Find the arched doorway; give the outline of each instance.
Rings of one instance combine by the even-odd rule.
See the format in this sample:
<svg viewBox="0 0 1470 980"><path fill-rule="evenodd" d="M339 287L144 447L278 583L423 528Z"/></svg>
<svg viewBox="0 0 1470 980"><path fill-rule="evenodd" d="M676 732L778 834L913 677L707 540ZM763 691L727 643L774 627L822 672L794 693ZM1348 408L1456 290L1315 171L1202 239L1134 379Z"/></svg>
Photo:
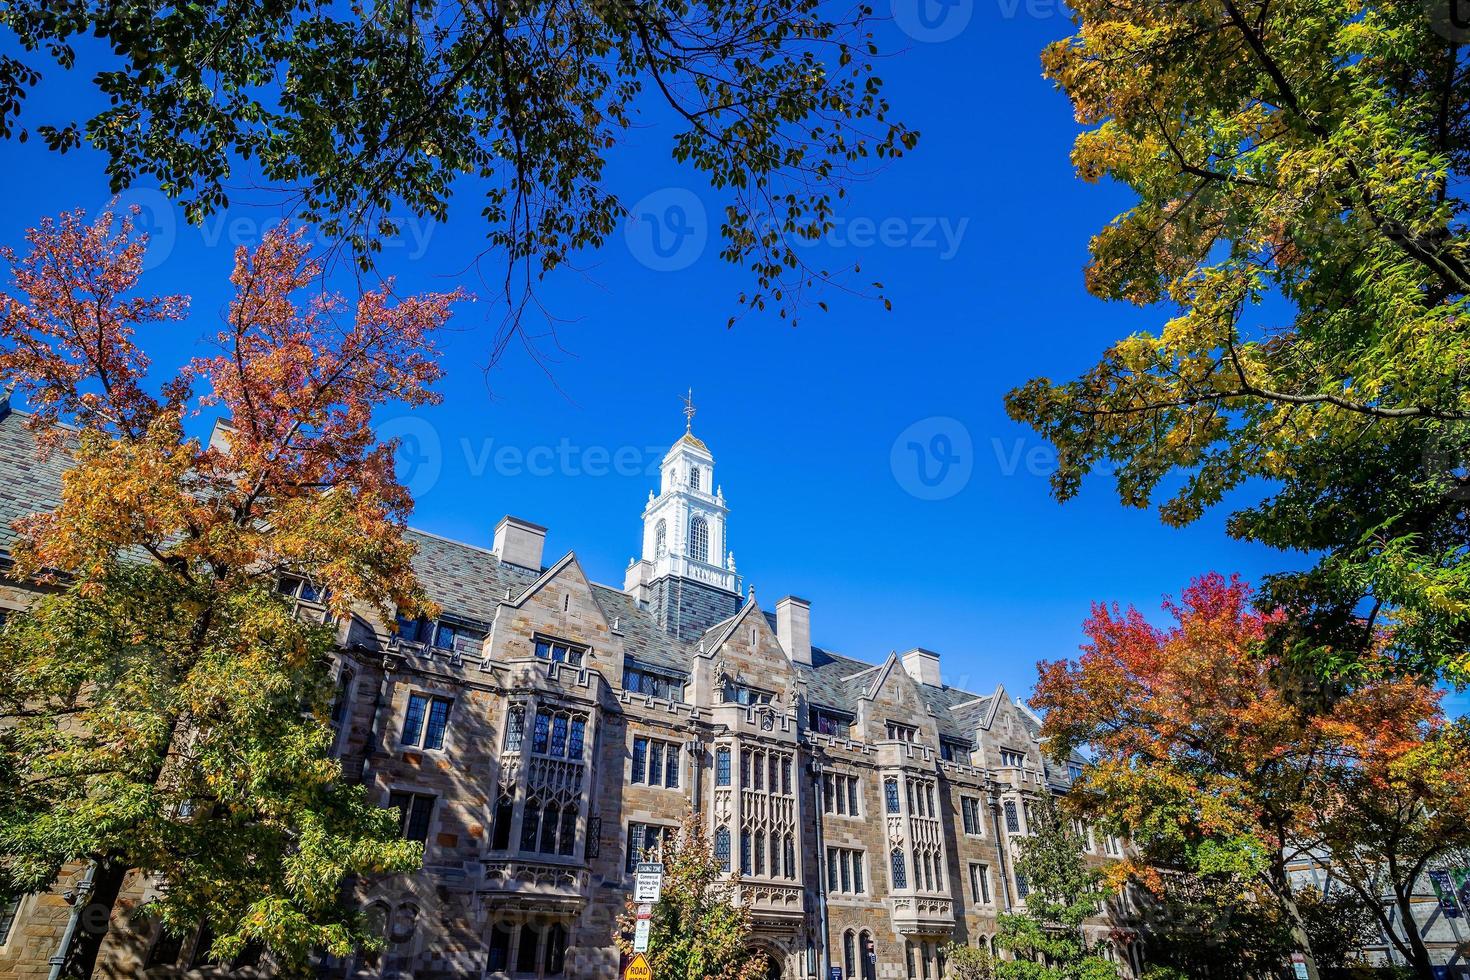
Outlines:
<svg viewBox="0 0 1470 980"><path fill-rule="evenodd" d="M751 950L755 955L763 957L765 963L763 973L765 980L783 980L786 976L786 953L776 945L763 943L752 945Z"/></svg>

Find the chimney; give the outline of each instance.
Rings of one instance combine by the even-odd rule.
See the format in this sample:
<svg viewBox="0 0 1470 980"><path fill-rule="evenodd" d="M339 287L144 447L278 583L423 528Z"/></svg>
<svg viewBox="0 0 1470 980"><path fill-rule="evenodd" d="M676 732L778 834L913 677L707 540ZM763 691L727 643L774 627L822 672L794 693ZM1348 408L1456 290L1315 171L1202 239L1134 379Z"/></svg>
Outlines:
<svg viewBox="0 0 1470 980"><path fill-rule="evenodd" d="M812 664L810 629L810 601L793 596L788 596L778 601L776 609L778 640L792 662L807 665Z"/></svg>
<svg viewBox="0 0 1470 980"><path fill-rule="evenodd" d="M496 526L493 545L494 554L503 562L523 567L539 573L542 569L542 557L547 528L507 515Z"/></svg>
<svg viewBox="0 0 1470 980"><path fill-rule="evenodd" d="M916 682L932 686L942 686L939 664L939 654L922 648L915 648L900 655L903 668Z"/></svg>

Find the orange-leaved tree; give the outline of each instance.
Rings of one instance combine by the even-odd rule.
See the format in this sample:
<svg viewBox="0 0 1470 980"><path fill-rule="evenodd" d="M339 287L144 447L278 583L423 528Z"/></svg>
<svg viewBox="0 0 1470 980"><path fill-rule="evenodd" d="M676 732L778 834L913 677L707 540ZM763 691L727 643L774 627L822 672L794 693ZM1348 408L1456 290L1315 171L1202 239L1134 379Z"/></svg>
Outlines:
<svg viewBox="0 0 1470 980"><path fill-rule="evenodd" d="M1078 659L1042 663L1034 705L1045 713L1043 735L1048 751L1062 756L1084 745L1094 752L1072 804L1112 831L1130 837L1135 852L1114 871L1158 888L1160 869L1175 868L1193 873L1249 876L1279 903L1311 973L1317 972L1288 866L1296 859L1314 857L1335 861L1376 904L1377 887L1407 894L1427 862L1466 834L1465 809L1451 805L1465 778L1447 779L1447 764L1470 764L1463 727L1444 724L1437 691L1410 679L1369 680L1317 713L1295 701L1283 687L1280 660L1267 640L1285 617L1253 608L1251 588L1238 579L1211 573L1192 582L1177 601L1167 601L1168 627L1153 626L1137 609L1096 606L1086 624L1087 641ZM1395 938L1409 956L1418 941L1411 907ZM1413 834L1391 832L1380 809L1421 830ZM1428 976L1426 958L1409 957Z"/></svg>
<svg viewBox="0 0 1470 980"><path fill-rule="evenodd" d="M283 574L313 582L338 622L357 611L426 607L402 532L411 501L393 473L392 446L377 443L370 423L381 406L430 402L440 370L434 340L457 294L394 299L386 288L349 302L313 287L319 274L301 237L279 228L235 256L234 292L212 351L155 380L144 345L187 314L186 298L138 293L146 242L127 217L105 212L93 222L78 211L44 223L27 234L27 253L4 252L15 288L0 294L0 378L26 400L39 451L68 455L58 506L18 521L13 574L56 586L0 634L0 885L15 893L45 888L69 865L91 868L91 904L110 911L131 868L166 883L149 910L173 933L206 925L216 957L234 957L248 945L268 948L283 971L301 967L314 950L344 954L369 939L341 896L349 875L409 869L420 860L419 846L398 840L392 814L373 807L361 786L347 785L330 753L332 623L304 622L275 587ZM71 975L89 975L106 930L83 929L68 954ZM200 440L185 427L200 411L219 411L229 422L216 439Z"/></svg>

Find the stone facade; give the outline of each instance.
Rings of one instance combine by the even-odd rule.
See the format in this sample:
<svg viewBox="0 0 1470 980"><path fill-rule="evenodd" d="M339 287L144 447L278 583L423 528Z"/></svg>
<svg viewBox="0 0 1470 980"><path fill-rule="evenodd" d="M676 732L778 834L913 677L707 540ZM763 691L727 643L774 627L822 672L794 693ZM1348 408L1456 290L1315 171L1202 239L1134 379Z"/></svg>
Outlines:
<svg viewBox="0 0 1470 980"><path fill-rule="evenodd" d="M543 563L544 528L512 518L500 523L491 550L412 531L418 574L443 613L436 622L380 623L364 617L340 624L338 744L346 775L401 812L404 832L426 844L422 873L354 883L354 896L385 932L386 952L320 964L326 977L613 978L620 972L611 932L630 895L632 863L657 854L657 841L695 811L754 911L756 945L772 959L772 976L938 979L944 972L937 951L946 942L989 943L998 914L1025 903L1012 864L1015 838L1025 833L1029 800L1066 789L1070 773L1042 759L1037 718L1000 688L984 695L943 685L937 655L920 649L866 663L811 645L810 603L790 598L769 610L740 586L727 545L726 510L708 449L688 432L666 457L661 487L644 511L643 549L621 589L589 581L574 552ZM0 952L0 977L42 974L68 917L63 888L24 900ZM116 919L102 956L111 976L173 976L190 967L195 943L175 948ZM0 417L0 455L25 436L14 421ZM1117 957L1132 976L1125 939L1099 920L1097 936L1118 936ZM1095 840L1096 861L1118 854L1116 842ZM134 882L126 906L147 898L146 883Z"/></svg>

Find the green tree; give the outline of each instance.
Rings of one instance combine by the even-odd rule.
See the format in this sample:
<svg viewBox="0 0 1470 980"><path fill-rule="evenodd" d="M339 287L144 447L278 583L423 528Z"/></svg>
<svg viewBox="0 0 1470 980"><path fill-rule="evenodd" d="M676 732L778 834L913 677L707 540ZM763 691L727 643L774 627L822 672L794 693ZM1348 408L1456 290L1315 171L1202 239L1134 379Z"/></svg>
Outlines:
<svg viewBox="0 0 1470 980"><path fill-rule="evenodd" d="M151 378L139 336L182 318L185 298L137 295L145 242L109 213L90 223L78 212L32 230L24 257L7 252L15 288L0 295L0 377L34 408L27 421L41 451L68 454L57 507L17 521L13 574L58 589L0 632L0 867L7 889L29 891L47 887L68 864L89 864L95 874L90 906L109 912L130 869L164 880L151 911L173 932L207 925L216 955L227 960L251 942L267 947L289 973L322 948L339 956L373 940L342 900L345 876L411 870L421 858L418 845L397 840L395 814L374 810L361 786L347 785L330 753L329 667L338 624L361 612L392 621L393 609L425 607L402 530L410 499L393 474L392 446L377 445L370 426L374 410L390 402L424 403L439 372L433 337L448 315L450 296L413 297L390 305L386 292L366 293L346 317L339 297L301 294L318 276L299 237L273 230L255 251L240 250L232 280L237 290L212 354L197 358L161 384ZM311 581L326 599L329 624L301 622L278 589L281 576ZM232 425L208 444L186 435L185 419L204 407L224 410ZM70 953L69 973L89 976L104 932L85 928Z"/></svg>
<svg viewBox="0 0 1470 980"><path fill-rule="evenodd" d="M1046 49L1044 70L1070 98L1083 131L1072 155L1083 180L1117 180L1137 194L1137 203L1092 238L1086 285L1096 296L1139 304L1167 319L1160 328L1120 339L1079 379L1058 383L1039 377L1008 394L1007 410L1055 444L1060 462L1051 486L1058 499L1070 499L1098 466L1112 468L1120 500L1142 508L1168 487L1159 513L1170 524L1188 524L1239 487L1228 529L1236 537L1315 556L1315 566L1265 582L1264 603L1289 611L1291 628L1276 637L1308 684L1302 695L1332 696L1315 678L1352 678L1386 622L1397 669L1470 681L1470 606L1465 465L1470 447L1470 392L1462 367L1470 348L1465 329L1470 268L1464 196L1470 153L1464 36L1449 18L1455 4L1438 0L1185 0L1175 3L1078 0L1076 34Z"/></svg>
<svg viewBox="0 0 1470 980"><path fill-rule="evenodd" d="M874 66L873 9L818 0L719 0L695 6L681 0L604 0L594 3L382 0L349 6L327 0L86 3L81 0L16 0L0 12L23 51L0 57L0 135L27 135L17 120L43 65L74 66L77 38L97 37L113 57L92 80L106 107L89 118L46 120L35 131L57 150L88 144L103 154L114 189L150 175L197 221L228 204L227 188L247 161L268 182L297 195L296 217L351 245L363 262L405 214L442 221L465 177L482 197L489 246L505 259L504 287L513 319L526 299L522 289L581 250L601 245L629 212L628 202L609 183L609 163L634 126L670 122L670 154L722 194L722 257L749 270L753 282L740 299L753 308L791 309L805 290L830 273L805 266L798 245L827 231L846 177L862 174L913 147L917 135L891 119Z"/></svg>
<svg viewBox="0 0 1470 980"><path fill-rule="evenodd" d="M1203 874L1169 868L1153 885L1152 891L1140 890L1142 913L1138 921L1151 978L1178 977L1194 980L1274 980L1295 949L1291 926L1271 893L1251 877L1226 872Z"/></svg>
<svg viewBox="0 0 1470 980"><path fill-rule="evenodd" d="M957 942L952 942L943 947L941 954L948 967L948 980L992 980L995 976L995 963L988 950L982 947L971 946Z"/></svg>
<svg viewBox="0 0 1470 980"><path fill-rule="evenodd" d="M1045 795L1032 802L1027 836L1019 839L1014 871L1027 887L1024 911L1000 915L995 942L1016 958L995 963L995 975L1002 980L1117 980L1117 967L1101 954L1101 944L1089 940L1083 927L1086 920L1099 914L1104 904L1100 871L1086 864L1083 841L1063 815L1055 799Z"/></svg>
<svg viewBox="0 0 1470 980"><path fill-rule="evenodd" d="M646 955L654 976L663 980L761 980L765 975L767 956L752 950L750 908L739 900L736 884L727 883L719 861L715 858L698 814L687 815L675 840L667 842L655 859L663 864L663 885L660 899L653 907L649 949ZM631 903L618 921L613 941L625 955L632 955L632 941L636 920L636 907Z"/></svg>

